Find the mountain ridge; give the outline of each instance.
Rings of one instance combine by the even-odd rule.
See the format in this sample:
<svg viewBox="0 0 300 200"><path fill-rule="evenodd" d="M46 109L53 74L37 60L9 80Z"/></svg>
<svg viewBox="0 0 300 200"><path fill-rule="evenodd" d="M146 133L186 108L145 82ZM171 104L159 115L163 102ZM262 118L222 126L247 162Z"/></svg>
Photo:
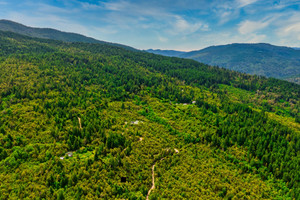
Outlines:
<svg viewBox="0 0 300 200"><path fill-rule="evenodd" d="M260 75L268 77L272 77L282 79L288 79L292 77L296 74L300 74L300 51L293 49L295 48L281 46L277 46L265 43L257 43L253 44L249 43L233 43L233 44L213 46L207 47L203 49L199 50L192 51L177 55L178 57L192 59L206 64L224 67L228 69L234 70L246 73ZM164 55L164 50L157 51L153 50L148 52Z"/></svg>
<svg viewBox="0 0 300 200"><path fill-rule="evenodd" d="M132 50L136 51L137 49L134 48L126 45L98 40L91 37L88 37L81 34L70 32L61 31L56 29L50 28L44 28L32 27L24 25L20 23L9 20L4 19L0 19L0 30L12 32L32 37L47 39L51 39L58 40L66 42L84 42L89 43L102 44L102 43L120 47L130 50Z"/></svg>

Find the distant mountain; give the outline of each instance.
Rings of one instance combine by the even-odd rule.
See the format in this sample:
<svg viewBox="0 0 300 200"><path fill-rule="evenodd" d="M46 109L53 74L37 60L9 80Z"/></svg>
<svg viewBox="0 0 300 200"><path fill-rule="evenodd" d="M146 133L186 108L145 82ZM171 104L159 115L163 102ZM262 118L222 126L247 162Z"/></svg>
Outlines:
<svg viewBox="0 0 300 200"><path fill-rule="evenodd" d="M293 48L296 50L300 50L300 48L296 47Z"/></svg>
<svg viewBox="0 0 300 200"><path fill-rule="evenodd" d="M292 48L275 46L268 44L259 43L261 44L232 44L228 45L216 46L209 47L199 51L193 51L182 55L182 57L189 58L212 65L216 65L230 69L251 74L263 75L263 76L279 78L283 79L288 78L296 74L300 74L300 52Z"/></svg>
<svg viewBox="0 0 300 200"><path fill-rule="evenodd" d="M33 37L47 39L51 39L58 40L66 42L81 42L90 43L105 44L109 44L131 50L137 50L133 48L128 46L115 43L111 43L98 40L95 39L90 37L87 37L83 35L75 33L63 32L55 29L47 28L37 28L29 27L19 23L8 20L0 20L0 30L4 31L8 31L28 36Z"/></svg>
<svg viewBox="0 0 300 200"><path fill-rule="evenodd" d="M177 57L193 59L206 64L218 66L233 70L251 74L262 75L268 77L273 77L281 79L291 80L297 80L296 75L300 74L300 51L294 49L294 48L275 46L268 44L262 43L257 44L233 44L217 46L213 46L197 51L193 51L181 54ZM164 52L155 51L155 53L159 54L164 55ZM288 78L293 77L293 79Z"/></svg>
<svg viewBox="0 0 300 200"><path fill-rule="evenodd" d="M181 55L187 53L183 51L167 50L153 49L149 49L145 51L147 52L156 54L172 57L180 57Z"/></svg>

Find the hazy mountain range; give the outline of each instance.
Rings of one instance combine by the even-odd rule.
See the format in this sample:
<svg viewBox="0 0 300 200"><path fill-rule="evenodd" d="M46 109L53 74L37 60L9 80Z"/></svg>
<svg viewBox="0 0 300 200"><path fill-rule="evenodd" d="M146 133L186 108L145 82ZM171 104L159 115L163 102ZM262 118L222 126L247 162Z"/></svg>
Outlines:
<svg viewBox="0 0 300 200"><path fill-rule="evenodd" d="M212 46L201 50L195 51L187 52L164 50L156 50L150 49L146 51L148 52L168 56L172 56L177 57L193 59L200 62L211 65L218 66L233 70L251 74L262 75L268 77L273 77L281 79L285 79L296 83L300 76L300 51L294 48L277 46L263 43L258 44L232 44L216 46Z"/></svg>

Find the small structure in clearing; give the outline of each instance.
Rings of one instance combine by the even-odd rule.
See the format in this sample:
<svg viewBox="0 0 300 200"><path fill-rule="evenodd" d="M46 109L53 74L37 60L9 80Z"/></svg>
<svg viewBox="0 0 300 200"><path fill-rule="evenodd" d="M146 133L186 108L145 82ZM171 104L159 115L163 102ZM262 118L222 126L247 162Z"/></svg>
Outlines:
<svg viewBox="0 0 300 200"><path fill-rule="evenodd" d="M68 152L65 154L69 156L67 157L72 157L73 156L73 152Z"/></svg>
<svg viewBox="0 0 300 200"><path fill-rule="evenodd" d="M64 154L68 156L68 157L72 157L73 156L73 152L68 152ZM64 160L65 158L65 156L60 157L61 160Z"/></svg>
<svg viewBox="0 0 300 200"><path fill-rule="evenodd" d="M137 120L135 121L131 121L131 124L136 125L140 123L144 123L141 121Z"/></svg>

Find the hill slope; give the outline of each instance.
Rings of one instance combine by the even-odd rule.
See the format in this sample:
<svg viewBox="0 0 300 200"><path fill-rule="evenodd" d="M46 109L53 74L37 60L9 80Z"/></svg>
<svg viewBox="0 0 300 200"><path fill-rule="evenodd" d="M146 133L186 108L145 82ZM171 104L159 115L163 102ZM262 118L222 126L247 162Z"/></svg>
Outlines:
<svg viewBox="0 0 300 200"><path fill-rule="evenodd" d="M68 42L81 42L94 43L98 43L102 44L104 43L125 48L131 50L135 50L134 48L124 45L114 43L110 43L102 41L97 40L93 38L82 35L81 34L64 32L49 28L35 28L26 26L12 21L6 20L0 20L0 30L3 31L7 31L16 33L24 35L38 38L51 39L63 41Z"/></svg>
<svg viewBox="0 0 300 200"><path fill-rule="evenodd" d="M106 44L68 43L57 41L33 38L6 32L0 32L0 177L0 199L32 199L36 198L55 199L144 199L150 193L149 199L286 199L299 198L299 147L300 119L299 112L300 86L284 81L253 76L201 64L195 61L177 58L172 58L141 52L134 52ZM156 187L150 191L153 179Z"/></svg>
<svg viewBox="0 0 300 200"><path fill-rule="evenodd" d="M223 67L229 69L246 73L260 75L268 77L273 77L283 79L287 79L293 76L300 77L300 51L296 50L292 48L275 46L268 44L229 44L231 45L213 46L197 51L188 52L183 54L179 54L178 57L194 59L194 60L211 65ZM156 50L156 52L152 51L151 53L164 54Z"/></svg>

